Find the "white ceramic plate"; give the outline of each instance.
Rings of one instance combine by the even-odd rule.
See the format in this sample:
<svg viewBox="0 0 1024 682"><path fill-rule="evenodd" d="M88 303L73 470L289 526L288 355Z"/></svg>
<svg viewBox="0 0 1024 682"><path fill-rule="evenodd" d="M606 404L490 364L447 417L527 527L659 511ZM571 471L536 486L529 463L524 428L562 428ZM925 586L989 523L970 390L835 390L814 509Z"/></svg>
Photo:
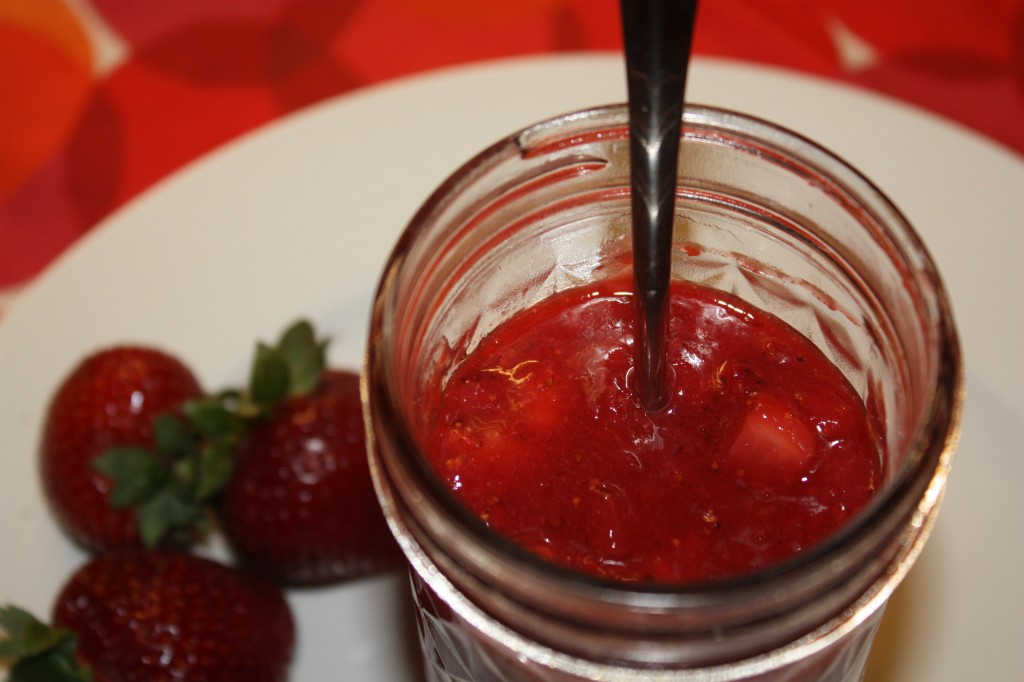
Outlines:
<svg viewBox="0 0 1024 682"><path fill-rule="evenodd" d="M428 74L340 97L269 126L197 162L128 206L78 243L17 300L0 325L0 548L0 598L47 614L55 591L83 556L60 535L43 504L35 473L35 449L45 404L57 382L81 356L102 345L130 341L159 344L186 358L209 389L241 382L254 341L274 337L285 323L305 314L334 337L333 362L359 366L371 297L381 265L407 218L440 180L473 153L517 128L568 110L624 99L623 72L617 55L518 59ZM940 522L920 561L891 603L868 670L870 681L896 682L1024 679L1022 508L1018 491L1024 476L1022 455L1024 312L1021 300L1024 247L1024 160L970 132L912 108L864 92L780 71L699 59L692 68L689 100L743 110L796 129L837 151L887 190L929 243L952 293L966 353L969 397L962 443ZM418 678L413 629L403 577L389 576L339 587L291 592L302 639L293 679L404 682Z"/></svg>

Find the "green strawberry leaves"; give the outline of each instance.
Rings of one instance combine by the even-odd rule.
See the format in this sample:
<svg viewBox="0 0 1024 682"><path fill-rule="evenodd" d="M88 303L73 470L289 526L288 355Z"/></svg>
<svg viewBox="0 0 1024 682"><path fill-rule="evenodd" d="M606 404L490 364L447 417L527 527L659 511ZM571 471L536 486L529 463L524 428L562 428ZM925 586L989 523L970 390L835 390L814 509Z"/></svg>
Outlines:
<svg viewBox="0 0 1024 682"><path fill-rule="evenodd" d="M115 485L108 498L110 504L116 508L123 508L135 505L164 486L169 476L168 470L159 463L150 450L140 447L115 447L108 450L93 461L93 468L114 481Z"/></svg>
<svg viewBox="0 0 1024 682"><path fill-rule="evenodd" d="M329 340L317 340L313 326L308 321L300 321L286 330L282 336L276 349L287 366L289 378L287 396L296 396L307 395L316 389L326 365L326 350Z"/></svg>
<svg viewBox="0 0 1024 682"><path fill-rule="evenodd" d="M263 344L258 344L256 356L252 369L250 380L250 395L252 402L261 407L272 406L282 399L287 394L289 382L289 373L287 364L282 356L278 351Z"/></svg>
<svg viewBox="0 0 1024 682"><path fill-rule="evenodd" d="M189 423L199 435L211 437L224 437L239 427L236 416L227 406L226 401L235 399L236 393L230 390L218 395L204 397L197 400L189 401L182 406L182 410Z"/></svg>
<svg viewBox="0 0 1024 682"><path fill-rule="evenodd" d="M19 608L11 606L0 607L0 627L6 632L7 638L0 642L0 659L6 659L24 656L30 656L42 653L56 646L63 637L71 634L51 628L37 619L29 613Z"/></svg>
<svg viewBox="0 0 1024 682"><path fill-rule="evenodd" d="M28 612L13 606L0 607L0 629L5 633L5 637L0 637L0 661L14 661L8 673L8 682L91 682L93 677L89 668L78 664L75 655L77 643L74 634L65 629L54 628L40 621Z"/></svg>
<svg viewBox="0 0 1024 682"><path fill-rule="evenodd" d="M316 389L326 365L327 340L318 340L312 324L302 319L287 328L275 346L258 343L250 371L249 384L244 390L230 389L184 403L179 414L163 413L154 420L154 448L132 446L112 447L94 460L93 467L114 482L108 501L116 508L135 508L141 537L146 546L155 547L169 539L186 543L192 536L207 531L206 506L227 484L232 473L234 449L253 421L268 417L279 403L295 396L305 395Z"/></svg>
<svg viewBox="0 0 1024 682"><path fill-rule="evenodd" d="M202 502L207 502L225 487L230 478L233 468L233 454L234 440L221 439L205 442L200 452L199 468L196 474L196 482L195 497Z"/></svg>
<svg viewBox="0 0 1024 682"><path fill-rule="evenodd" d="M314 328L308 321L301 320L285 330L276 346L258 345L250 375L249 396L251 402L263 408L271 408L286 398L308 394L316 388L326 364L326 348L328 341L317 341Z"/></svg>

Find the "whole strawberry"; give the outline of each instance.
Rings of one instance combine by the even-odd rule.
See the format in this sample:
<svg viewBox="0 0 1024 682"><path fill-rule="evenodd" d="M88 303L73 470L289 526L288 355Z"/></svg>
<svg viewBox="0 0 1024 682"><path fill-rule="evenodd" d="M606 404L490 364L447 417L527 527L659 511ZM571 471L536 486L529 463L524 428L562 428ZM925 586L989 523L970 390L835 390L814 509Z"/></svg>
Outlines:
<svg viewBox="0 0 1024 682"><path fill-rule="evenodd" d="M315 341L311 328L303 327L286 335L277 349L261 347L254 368L252 393L264 395L265 414L254 421L239 445L234 470L221 499L219 509L223 529L242 563L248 568L282 582L309 584L347 579L399 566L402 556L387 527L373 490L368 467L358 374L323 369L323 345ZM281 373L281 367L287 367L288 380L269 392L259 390L260 377ZM260 364L277 364L277 370L262 371Z"/></svg>
<svg viewBox="0 0 1024 682"><path fill-rule="evenodd" d="M10 671L10 682L47 680L107 682L220 681L278 682L285 680L294 651L295 631L291 610L278 587L221 564L189 554L151 550L124 550L102 554L81 567L62 588L53 610L53 631L23 612L10 608L0 611L1 623L8 632L7 653L22 656Z"/></svg>
<svg viewBox="0 0 1024 682"><path fill-rule="evenodd" d="M60 385L48 409L41 444L41 474L43 487L58 520L74 541L93 551L141 545L136 510L114 508L108 498L112 488L111 478L95 468L95 460L113 447L150 447L154 441L154 421L158 414L177 410L183 402L201 396L200 386L190 370L179 360L159 350L134 346L119 346L100 351L83 360Z"/></svg>

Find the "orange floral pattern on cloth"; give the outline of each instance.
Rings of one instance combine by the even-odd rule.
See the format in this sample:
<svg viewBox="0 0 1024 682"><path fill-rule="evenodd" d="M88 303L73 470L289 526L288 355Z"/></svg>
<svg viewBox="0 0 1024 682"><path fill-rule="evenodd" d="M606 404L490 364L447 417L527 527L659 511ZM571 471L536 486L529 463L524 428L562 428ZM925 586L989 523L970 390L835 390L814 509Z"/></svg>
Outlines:
<svg viewBox="0 0 1024 682"><path fill-rule="evenodd" d="M189 162L248 131L315 102L371 84L439 67L526 54L621 49L617 0L522 0L492 3L475 0L183 0L141 3L136 0L0 0L0 279L0 295L27 282L63 250L117 208ZM694 52L785 67L863 86L929 109L1024 154L1024 0L941 0L900 3L860 0L704 0L699 15Z"/></svg>

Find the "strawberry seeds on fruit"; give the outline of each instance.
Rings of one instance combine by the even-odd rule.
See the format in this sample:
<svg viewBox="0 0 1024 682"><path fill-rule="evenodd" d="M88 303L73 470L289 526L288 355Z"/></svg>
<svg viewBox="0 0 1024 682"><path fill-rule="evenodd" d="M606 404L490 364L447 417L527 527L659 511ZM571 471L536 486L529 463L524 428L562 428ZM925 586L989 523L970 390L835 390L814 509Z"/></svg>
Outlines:
<svg viewBox="0 0 1024 682"><path fill-rule="evenodd" d="M63 381L48 407L41 444L41 475L44 491L59 523L75 542L92 551L142 545L135 511L113 507L108 501L111 489L110 479L94 468L97 459L112 447L125 449L152 448L157 438L155 423L159 414L169 421L184 402L201 397L202 392L194 375L179 359L159 350L137 346L118 346L99 351L84 359Z"/></svg>
<svg viewBox="0 0 1024 682"><path fill-rule="evenodd" d="M327 341L318 339L312 325L302 320L286 329L276 345L257 344L248 390L227 395L225 404L245 425L234 448L234 469L216 506L222 529L242 566L276 580L296 584L334 582L399 567L402 556L388 529L373 490L368 467L358 375L326 368Z"/></svg>
<svg viewBox="0 0 1024 682"><path fill-rule="evenodd" d="M235 469L217 508L225 533L245 567L288 583L314 583L354 577L395 567L400 564L400 552L388 529L374 495L367 460L358 375L351 372L324 370L314 390L305 394L293 395L277 404L269 416L255 423L238 447Z"/></svg>
<svg viewBox="0 0 1024 682"><path fill-rule="evenodd" d="M7 640L0 639L0 658L16 658L9 672L9 682L149 682L156 680L283 682L294 654L296 633L292 614L279 586L215 562L186 553L152 550L117 550L97 556L82 566L64 583L53 608L51 628L14 606L0 609L0 627L7 632Z"/></svg>
<svg viewBox="0 0 1024 682"><path fill-rule="evenodd" d="M310 322L300 321L288 327L275 345L258 343L247 387L200 395L197 389L179 392L160 404L164 411L146 410L120 418L146 437L118 439L119 433L90 434L88 424L100 423L105 403L97 399L75 425L95 442L87 456L74 461L78 469L54 466L57 436L48 436L43 450L44 470L51 477L64 472L73 480L93 482L92 515L104 514L124 522L119 542L104 541L79 533L71 536L97 552L120 546L185 546L208 529L208 515L216 515L236 556L246 568L285 583L320 583L347 579L400 566L402 556L387 528L372 488L367 460L358 374L326 368L326 340L319 340ZM119 389L126 404L152 379L140 371L135 382ZM93 384L74 383L58 395L75 390L91 395ZM77 518L71 504L55 494L55 501L68 508L69 528ZM60 426L66 418L53 409L49 422ZM106 364L116 369L119 356L111 352ZM47 480L52 489L61 481Z"/></svg>

